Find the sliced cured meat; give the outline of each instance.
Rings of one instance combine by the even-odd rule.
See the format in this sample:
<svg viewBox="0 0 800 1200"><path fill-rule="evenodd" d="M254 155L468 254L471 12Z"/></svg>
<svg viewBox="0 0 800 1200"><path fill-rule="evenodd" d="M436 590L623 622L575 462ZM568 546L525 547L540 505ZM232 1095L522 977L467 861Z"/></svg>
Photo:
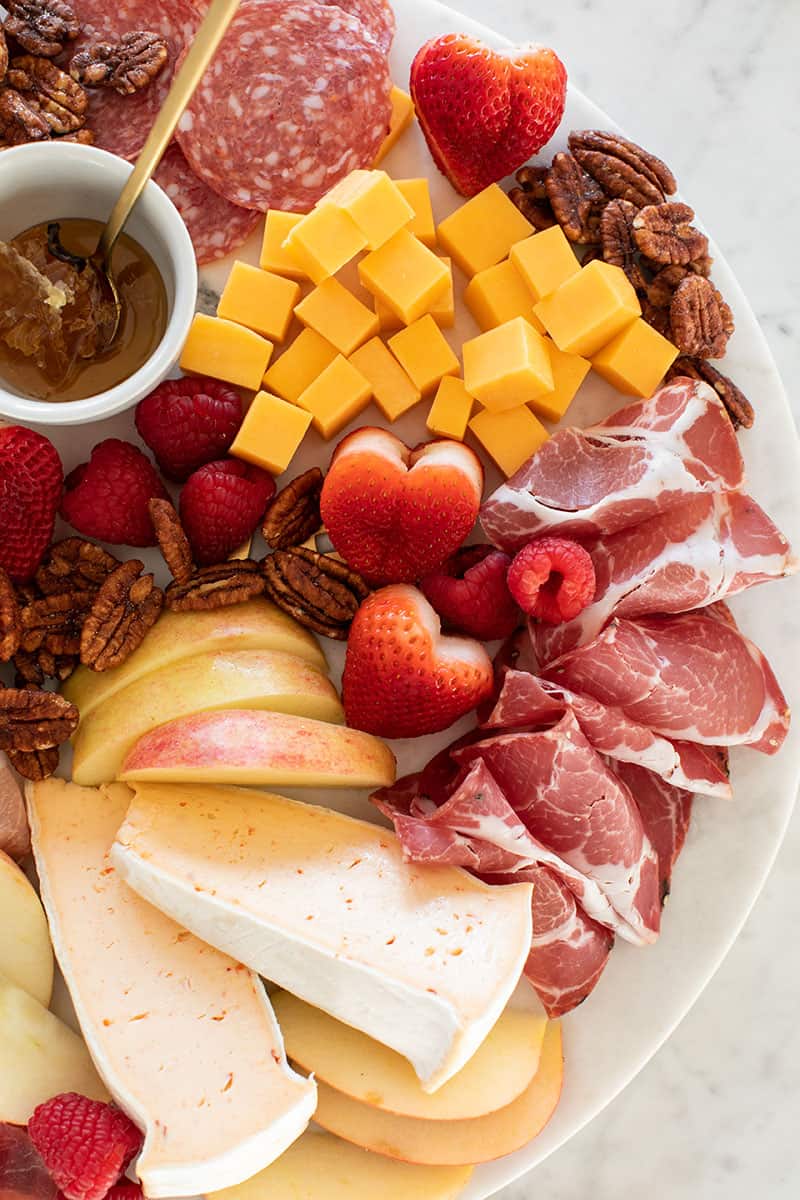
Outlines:
<svg viewBox="0 0 800 1200"><path fill-rule="evenodd" d="M206 186L191 170L178 144L173 142L168 148L154 175L155 181L161 186L180 213L189 231L194 246L198 264L203 265L224 257L245 242L261 219L261 214L232 204Z"/></svg>
<svg viewBox="0 0 800 1200"><path fill-rule="evenodd" d="M0 1124L0 1200L56 1200L60 1194L25 1129L7 1124Z"/></svg>
<svg viewBox="0 0 800 1200"><path fill-rule="evenodd" d="M759 649L740 633L724 604L699 611L671 616L652 616L631 620L615 618L595 640L568 653L545 670L546 676L560 685L623 709L626 715L668 737L713 746L746 745L770 755L778 751L789 729L789 708L769 664Z"/></svg>
<svg viewBox="0 0 800 1200"><path fill-rule="evenodd" d="M671 785L655 774L635 764L619 764L616 769L620 777L628 786L641 814L645 830L658 856L662 903L669 893L672 871L684 845L691 818L693 796L691 792Z"/></svg>
<svg viewBox="0 0 800 1200"><path fill-rule="evenodd" d="M396 30L395 14L387 0L320 0L325 4L337 3L339 7L359 20L386 54L391 48Z"/></svg>
<svg viewBox="0 0 800 1200"><path fill-rule="evenodd" d="M193 170L215 191L239 206L263 211L270 207L300 212L308 211L330 187L354 169L370 166L389 128L391 83L386 55L359 20L335 6L297 0L244 0L179 125L177 138Z"/></svg>
<svg viewBox="0 0 800 1200"><path fill-rule="evenodd" d="M602 422L583 430L568 428L556 433L539 452L484 503L480 518L489 540L503 550L516 551L534 537L546 532L586 537L607 535L629 528L683 503L690 496L738 489L743 484L743 463L732 425L715 391L701 381L679 379L647 399L627 406Z"/></svg>
<svg viewBox="0 0 800 1200"><path fill-rule="evenodd" d="M87 124L94 132L95 145L130 160L135 159L142 148L170 88L176 65L184 49L192 40L201 20L201 13L192 0L74 0L73 6L81 27L80 37L68 47L69 60L78 51L98 41L116 42L126 33L143 29L160 34L167 41L169 56L166 66L147 87L131 96L123 96L109 88L88 89L90 97Z"/></svg>

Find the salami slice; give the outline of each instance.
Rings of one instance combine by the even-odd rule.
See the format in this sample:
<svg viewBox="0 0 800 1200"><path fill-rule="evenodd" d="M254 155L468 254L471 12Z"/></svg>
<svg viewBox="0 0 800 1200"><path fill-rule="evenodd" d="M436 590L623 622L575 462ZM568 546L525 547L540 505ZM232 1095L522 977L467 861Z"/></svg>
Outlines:
<svg viewBox="0 0 800 1200"><path fill-rule="evenodd" d="M391 48L396 30L395 14L387 0L321 0L322 3L329 4L336 3L343 10L359 19L384 52L388 53Z"/></svg>
<svg viewBox="0 0 800 1200"><path fill-rule="evenodd" d="M189 230L199 265L204 265L224 257L245 242L261 219L259 212L242 208L232 204L206 186L192 171L177 143L173 142L168 148L154 175L155 180L167 194L180 213Z"/></svg>
<svg viewBox="0 0 800 1200"><path fill-rule="evenodd" d="M354 169L371 165L389 127L391 83L386 56L359 21L336 6L298 0L244 0L178 128L178 139L192 169L213 189L235 204L263 211L270 207L299 212L308 211L327 190Z"/></svg>
<svg viewBox="0 0 800 1200"><path fill-rule="evenodd" d="M96 145L129 160L135 159L142 147L169 90L177 61L199 26L202 14L192 0L74 0L73 6L81 26L81 35L71 46L69 56L86 46L101 41L117 42L123 34L138 30L148 30L159 34L166 39L169 51L168 62L162 71L145 89L130 96L123 96L108 88L88 89L90 98L87 125L94 131Z"/></svg>

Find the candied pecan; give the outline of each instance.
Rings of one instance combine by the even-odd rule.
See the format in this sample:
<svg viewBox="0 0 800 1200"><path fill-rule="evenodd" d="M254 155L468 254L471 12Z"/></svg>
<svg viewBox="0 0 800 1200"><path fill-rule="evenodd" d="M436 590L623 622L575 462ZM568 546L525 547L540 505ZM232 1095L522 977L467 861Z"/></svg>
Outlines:
<svg viewBox="0 0 800 1200"><path fill-rule="evenodd" d="M642 315L643 319L665 338L672 340L672 333L669 308L661 308L653 305L646 295L641 298Z"/></svg>
<svg viewBox="0 0 800 1200"><path fill-rule="evenodd" d="M670 309L670 320L673 340L683 354L701 358L720 358L724 356L729 338L734 330L734 319L730 308L708 278L691 274L679 284L672 299Z"/></svg>
<svg viewBox="0 0 800 1200"><path fill-rule="evenodd" d="M179 515L169 500L153 497L149 502L149 513L162 555L175 581L181 584L186 583L191 579L194 569L191 547L182 525Z"/></svg>
<svg viewBox="0 0 800 1200"><path fill-rule="evenodd" d="M15 38L18 43L32 54L39 57L52 58L61 53L66 42L77 38L80 32L80 24L71 6L61 0L6 0L5 6L9 13L4 24L6 32Z"/></svg>
<svg viewBox="0 0 800 1200"><path fill-rule="evenodd" d="M93 131L89 128L85 126L74 133L61 136L57 140L61 142L66 142L84 145L93 145L95 141L95 136Z"/></svg>
<svg viewBox="0 0 800 1200"><path fill-rule="evenodd" d="M167 588L165 600L168 609L179 612L209 610L236 605L263 594L266 589L266 583L258 563L247 558L198 568L186 584L173 583Z"/></svg>
<svg viewBox="0 0 800 1200"><path fill-rule="evenodd" d="M14 89L4 86L0 91L0 148L49 139L51 132L50 126L38 108L30 104Z"/></svg>
<svg viewBox="0 0 800 1200"><path fill-rule="evenodd" d="M659 204L676 191L676 182L669 168L659 159L641 147L618 134L596 130L572 131L568 140L570 150L583 168L594 178L608 196L627 200L639 208L649 204Z"/></svg>
<svg viewBox="0 0 800 1200"><path fill-rule="evenodd" d="M510 189L509 196L512 201L535 228L540 231L552 227L556 222L546 190L547 167L525 166L516 172L517 187Z"/></svg>
<svg viewBox="0 0 800 1200"><path fill-rule="evenodd" d="M29 752L48 749L61 744L69 739L77 727L79 718L78 709L58 693L27 689L7 688L0 691L0 750Z"/></svg>
<svg viewBox="0 0 800 1200"><path fill-rule="evenodd" d="M19 688L41 686L45 679L45 673L39 661L39 652L31 653L20 650L14 657L13 661L15 669L15 686Z"/></svg>
<svg viewBox="0 0 800 1200"><path fill-rule="evenodd" d="M9 761L16 771L24 778L34 782L39 782L51 777L58 768L60 759L60 751L58 746L30 751L12 750L7 753Z"/></svg>
<svg viewBox="0 0 800 1200"><path fill-rule="evenodd" d="M7 42L2 27L0 27L0 83L3 82L9 62L9 55Z"/></svg>
<svg viewBox="0 0 800 1200"><path fill-rule="evenodd" d="M289 549L302 543L319 530L322 524L320 512L320 499L324 478L320 468L312 468L296 478L277 494L266 513L262 528L264 539L273 550Z"/></svg>
<svg viewBox="0 0 800 1200"><path fill-rule="evenodd" d="M155 584L152 574L142 575L144 564L139 560L133 559L118 566L106 579L97 594L84 624L80 644L81 663L100 673L120 665L137 649L160 615L165 595Z"/></svg>
<svg viewBox="0 0 800 1200"><path fill-rule="evenodd" d="M554 214L569 240L580 245L600 242L600 216L607 202L607 198L591 176L587 174L571 154L564 152L556 154L547 176L546 189Z"/></svg>
<svg viewBox="0 0 800 1200"><path fill-rule="evenodd" d="M299 546L289 550L278 550L264 560L262 565L270 598L281 608L307 628L336 640L346 640L350 625L360 605L369 594L369 589L362 577L337 558Z"/></svg>
<svg viewBox="0 0 800 1200"><path fill-rule="evenodd" d="M667 265L686 265L705 256L708 249L708 238L693 226L694 213L690 206L682 203L672 202L658 205L652 205L642 208L633 221L633 234L637 247L650 262Z"/></svg>
<svg viewBox="0 0 800 1200"><path fill-rule="evenodd" d="M21 649L30 654L45 649L55 656L71 655L79 652L82 626L93 600L94 592L87 590L75 590L42 597L26 605L22 610L21 618L22 628Z"/></svg>
<svg viewBox="0 0 800 1200"><path fill-rule="evenodd" d="M40 112L53 134L72 134L85 124L89 98L83 88L51 61L27 55L12 60L7 73L7 83L20 93L28 104Z"/></svg>
<svg viewBox="0 0 800 1200"><path fill-rule="evenodd" d="M70 74L74 80L85 87L105 87L113 89L124 96L144 89L162 70L167 63L169 54L167 42L157 34L149 31L135 31L124 34L118 43L102 42L87 46L76 53L70 65Z"/></svg>
<svg viewBox="0 0 800 1200"><path fill-rule="evenodd" d="M543 166L525 165L517 171L515 177L517 182L525 192L535 200L543 202L548 202L546 183L549 168Z"/></svg>
<svg viewBox="0 0 800 1200"><path fill-rule="evenodd" d="M16 591L14 585L4 569L0 568L0 662L9 662L19 649L22 634L21 611Z"/></svg>
<svg viewBox="0 0 800 1200"><path fill-rule="evenodd" d="M647 285L646 290L647 298L654 307L661 309L669 309L674 293L678 286L691 272L688 266L674 264L660 268Z"/></svg>
<svg viewBox="0 0 800 1200"><path fill-rule="evenodd" d="M676 360L667 373L667 381L684 376L708 383L716 391L728 413L735 429L742 427L750 428L754 425L755 415L753 406L738 386L728 377L720 372L704 359L682 356Z"/></svg>
<svg viewBox="0 0 800 1200"><path fill-rule="evenodd" d="M637 292L641 292L647 284L638 261L638 250L633 237L633 221L637 210L630 202L620 199L616 199L609 202L603 210L600 220L600 228L603 258L607 262L622 269Z"/></svg>
<svg viewBox="0 0 800 1200"><path fill-rule="evenodd" d="M76 536L54 543L36 573L35 580L40 591L47 596L76 590L96 592L110 573L118 564L118 560L98 544Z"/></svg>

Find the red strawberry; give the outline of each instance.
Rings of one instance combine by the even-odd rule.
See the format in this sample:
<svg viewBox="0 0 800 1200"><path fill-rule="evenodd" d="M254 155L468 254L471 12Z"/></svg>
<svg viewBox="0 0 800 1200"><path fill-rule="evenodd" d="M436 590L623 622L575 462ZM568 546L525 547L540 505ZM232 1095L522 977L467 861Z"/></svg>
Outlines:
<svg viewBox="0 0 800 1200"><path fill-rule="evenodd" d="M122 1111L110 1105L73 1093L65 1093L49 1100L36 1108L28 1124L29 1135L55 1182L67 1200L102 1200L121 1177L128 1165L141 1149L143 1139L139 1130Z"/></svg>
<svg viewBox="0 0 800 1200"><path fill-rule="evenodd" d="M83 535L108 543L141 547L154 545L156 540L148 506L150 498L168 498L165 488L150 460L135 445L116 439L107 439L93 448L89 462L76 467L65 480L66 488L61 507L61 515Z"/></svg>
<svg viewBox="0 0 800 1200"><path fill-rule="evenodd" d="M42 434L20 426L4 426L0 431L0 565L15 582L24 582L33 576L51 540L63 483L63 470L59 455L50 441Z"/></svg>
<svg viewBox="0 0 800 1200"><path fill-rule="evenodd" d="M373 583L412 582L436 568L462 543L475 524L483 487L483 468L473 451L457 442L437 440L411 450L393 434L368 426L346 437L337 447L322 490L321 515L333 545L353 569Z"/></svg>
<svg viewBox="0 0 800 1200"><path fill-rule="evenodd" d="M182 379L165 381L137 405L135 420L138 433L153 452L160 468L169 479L184 482L194 470L205 464L218 459L227 452L239 429L243 416L241 397L233 388L219 381L204 377L187 377Z"/></svg>
<svg viewBox="0 0 800 1200"><path fill-rule="evenodd" d="M420 587L442 620L446 629L487 641L508 637L519 625L521 618L520 610L509 591L506 578L511 559L507 555L488 545L474 545L461 548L443 564L441 568L421 580Z"/></svg>
<svg viewBox="0 0 800 1200"><path fill-rule="evenodd" d="M372 594L360 607L350 629L343 680L343 699L348 725L387 738L410 738L443 730L485 700L493 692L493 667L482 645L470 639L442 637L438 616L420 591L408 585L391 585Z"/></svg>
<svg viewBox="0 0 800 1200"><path fill-rule="evenodd" d="M508 572L508 585L511 593L525 612L549 624L558 624L576 618L594 598L596 585L594 565L588 551L578 543L568 538L545 536L530 543L516 555Z"/></svg>
<svg viewBox="0 0 800 1200"><path fill-rule="evenodd" d="M262 517L276 490L274 479L266 471L239 460L231 459L207 464L192 474L182 490L180 498L180 516L197 564L202 565L222 562L252 534Z"/></svg>
<svg viewBox="0 0 800 1200"><path fill-rule="evenodd" d="M524 164L548 142L560 124L565 107L567 75L563 64L551 49L533 44L499 51L466 34L451 34L428 41L418 52L411 67L411 92L420 124L435 162L460 194L471 196L508 175Z"/></svg>

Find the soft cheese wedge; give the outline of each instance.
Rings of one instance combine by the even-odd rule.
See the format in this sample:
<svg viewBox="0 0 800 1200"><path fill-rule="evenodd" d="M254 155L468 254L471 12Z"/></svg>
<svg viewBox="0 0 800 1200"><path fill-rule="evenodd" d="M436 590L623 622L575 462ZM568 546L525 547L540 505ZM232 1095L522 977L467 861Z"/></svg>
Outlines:
<svg viewBox="0 0 800 1200"><path fill-rule="evenodd" d="M112 862L135 890L178 922L309 1003L397 1051L411 1062L427 1091L440 1087L472 1057L497 1021L517 983L531 946L531 885L491 888L457 868L407 865L396 835L376 825L278 796L220 787L135 785L135 796L111 853Z"/></svg>
<svg viewBox="0 0 800 1200"><path fill-rule="evenodd" d="M13 860L0 850L0 972L7 980L23 989L46 1007L50 1004L54 970L53 953L45 914L35 890L26 876Z"/></svg>
<svg viewBox="0 0 800 1200"><path fill-rule="evenodd" d="M98 791L54 779L27 788L32 840L55 948L91 1056L114 1099L147 1134L136 1168L148 1198L188 1196L237 1184L270 1164L303 1132L315 1108L315 1084L296 1075L286 1063L281 1036L263 986L255 975L196 938L151 907L125 885L106 855L131 798L128 789L118 784Z"/></svg>

